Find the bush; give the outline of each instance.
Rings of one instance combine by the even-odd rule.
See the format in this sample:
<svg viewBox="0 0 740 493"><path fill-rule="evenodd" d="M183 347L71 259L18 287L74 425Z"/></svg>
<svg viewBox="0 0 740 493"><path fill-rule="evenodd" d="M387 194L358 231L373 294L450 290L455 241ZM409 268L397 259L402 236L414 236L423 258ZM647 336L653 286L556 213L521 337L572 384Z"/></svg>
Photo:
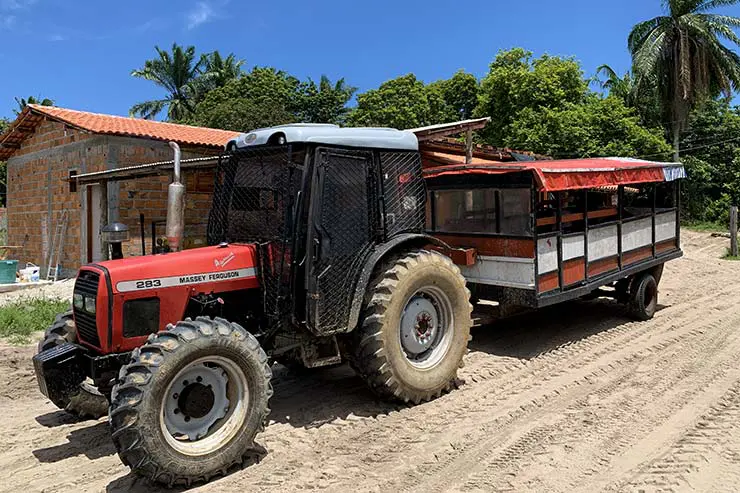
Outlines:
<svg viewBox="0 0 740 493"><path fill-rule="evenodd" d="M56 299L27 299L16 301L7 305L0 307L0 337L6 339L13 344L25 344L29 342L33 333L46 330L54 320L57 314L69 310L69 302Z"/></svg>

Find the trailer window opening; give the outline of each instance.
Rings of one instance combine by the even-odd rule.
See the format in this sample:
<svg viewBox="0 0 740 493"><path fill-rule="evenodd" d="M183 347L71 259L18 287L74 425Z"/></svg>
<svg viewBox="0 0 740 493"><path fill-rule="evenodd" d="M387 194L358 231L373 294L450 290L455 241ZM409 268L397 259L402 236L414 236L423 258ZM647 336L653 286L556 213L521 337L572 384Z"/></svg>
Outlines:
<svg viewBox="0 0 740 493"><path fill-rule="evenodd" d="M500 234L515 236L531 236L530 219L530 190L526 188L497 189L493 188L470 189L440 190L430 192L431 216L429 222L436 232L453 233L477 233Z"/></svg>

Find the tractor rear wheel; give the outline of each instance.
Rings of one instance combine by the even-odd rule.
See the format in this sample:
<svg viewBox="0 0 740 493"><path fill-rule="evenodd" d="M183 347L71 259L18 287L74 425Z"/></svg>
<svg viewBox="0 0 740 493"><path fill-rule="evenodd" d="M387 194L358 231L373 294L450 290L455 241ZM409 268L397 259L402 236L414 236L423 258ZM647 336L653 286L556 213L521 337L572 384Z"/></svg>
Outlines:
<svg viewBox="0 0 740 493"><path fill-rule="evenodd" d="M97 419L108 414L109 399L104 395L89 381L83 381L75 392L53 401L55 405L71 414L83 419ZM77 343L76 327L71 310L57 315L54 322L46 331L43 339L38 343L38 353L66 343Z"/></svg>
<svg viewBox="0 0 740 493"><path fill-rule="evenodd" d="M121 368L118 383L113 389L110 417L112 437L122 461L137 474L169 486L180 484L188 486L194 482L205 481L241 465L253 452L255 435L264 429L269 411L268 401L272 394L271 372L266 355L256 338L238 325L219 318L213 319L199 317L195 320L186 319L149 338L146 344L133 351L130 363Z"/></svg>
<svg viewBox="0 0 740 493"><path fill-rule="evenodd" d="M384 398L416 403L432 400L448 390L455 384L458 368L462 366L470 335L472 306L464 277L448 257L433 251L420 250L409 253L386 264L369 288L360 325L354 335L353 366L376 394Z"/></svg>

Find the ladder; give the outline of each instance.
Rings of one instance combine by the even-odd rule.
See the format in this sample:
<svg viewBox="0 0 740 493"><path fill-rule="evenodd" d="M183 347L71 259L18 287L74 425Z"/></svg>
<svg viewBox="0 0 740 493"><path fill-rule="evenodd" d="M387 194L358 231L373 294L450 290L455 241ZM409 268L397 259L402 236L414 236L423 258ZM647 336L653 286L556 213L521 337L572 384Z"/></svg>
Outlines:
<svg viewBox="0 0 740 493"><path fill-rule="evenodd" d="M51 238L50 247L48 256L46 280L50 280L57 281L59 272L59 262L60 262L63 250L65 237L69 219L69 211L66 209L60 212L60 217L56 225L56 228Z"/></svg>

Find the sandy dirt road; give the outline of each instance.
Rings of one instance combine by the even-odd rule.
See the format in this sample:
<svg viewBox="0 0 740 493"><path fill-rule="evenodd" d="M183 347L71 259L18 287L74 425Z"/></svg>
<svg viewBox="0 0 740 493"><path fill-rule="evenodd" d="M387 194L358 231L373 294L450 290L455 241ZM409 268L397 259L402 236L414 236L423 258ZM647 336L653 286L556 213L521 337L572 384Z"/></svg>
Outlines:
<svg viewBox="0 0 740 493"><path fill-rule="evenodd" d="M374 400L361 381L345 368L328 370L306 378L295 378L277 368L270 426L257 440L268 450L260 462L195 490L206 492L245 491L539 491L739 491L740 480L740 262L719 261L725 243L706 234L684 232L685 257L667 265L661 286L659 311L651 322L631 322L619 306L605 300L571 303L477 329L461 375L465 385L436 401L415 407L394 406ZM152 491L150 486L131 475L119 461L109 437L106 420L76 422L57 410L37 392L30 362L33 347L0 347L0 491Z"/></svg>

